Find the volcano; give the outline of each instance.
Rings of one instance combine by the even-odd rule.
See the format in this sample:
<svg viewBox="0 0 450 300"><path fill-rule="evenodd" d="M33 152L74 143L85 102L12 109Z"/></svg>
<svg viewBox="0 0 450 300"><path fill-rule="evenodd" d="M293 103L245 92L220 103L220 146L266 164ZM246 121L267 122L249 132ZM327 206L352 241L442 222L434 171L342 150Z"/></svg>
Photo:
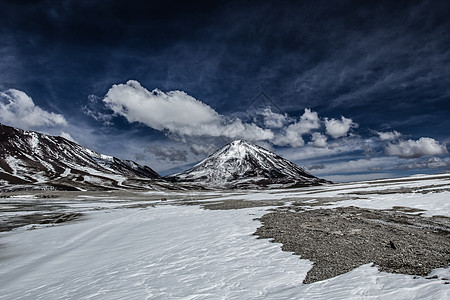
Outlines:
<svg viewBox="0 0 450 300"><path fill-rule="evenodd" d="M261 147L248 142L244 140L236 140L226 145L187 171L166 177L168 180L181 183L195 183L210 188L251 188L266 187L277 188L314 186L329 183L331 182L316 177L306 171L295 164Z"/></svg>

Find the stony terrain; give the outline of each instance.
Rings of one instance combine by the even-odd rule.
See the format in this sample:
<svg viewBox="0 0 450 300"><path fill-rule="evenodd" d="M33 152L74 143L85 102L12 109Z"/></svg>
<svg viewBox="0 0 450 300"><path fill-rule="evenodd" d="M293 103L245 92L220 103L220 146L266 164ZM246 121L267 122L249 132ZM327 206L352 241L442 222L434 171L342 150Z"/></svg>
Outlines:
<svg viewBox="0 0 450 300"><path fill-rule="evenodd" d="M405 274L425 276L434 268L447 267L450 263L450 218L446 217L427 218L398 211L374 210L354 207L331 209L319 209L300 212L287 211L283 208L265 215L260 219L263 224L255 233L261 238L270 238L275 242L283 244L282 250L294 253L312 261L314 265L305 278L304 283L311 283L340 275L366 263L374 263L382 271Z"/></svg>

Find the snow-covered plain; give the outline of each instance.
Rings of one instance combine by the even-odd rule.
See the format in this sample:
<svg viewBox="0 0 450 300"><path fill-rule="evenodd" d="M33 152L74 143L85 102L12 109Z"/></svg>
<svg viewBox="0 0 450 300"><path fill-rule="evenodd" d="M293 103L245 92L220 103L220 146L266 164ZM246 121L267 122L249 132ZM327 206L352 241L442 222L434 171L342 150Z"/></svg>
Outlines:
<svg viewBox="0 0 450 300"><path fill-rule="evenodd" d="M0 234L0 299L450 299L450 286L443 280L380 272L369 264L359 267L348 273L326 280L310 284L301 284L313 263L281 250L281 245L257 238L253 234L261 223L255 219L265 214L268 207L259 207L236 210L206 210L198 206L182 206L172 205L182 194L154 192L158 195L151 202L159 205L123 208L124 202L129 204L134 201L111 201L102 197L78 197L70 209L78 212L81 206L85 215L80 221L32 230L21 228ZM331 203L319 207L328 208L351 205L372 208L391 208L396 205L424 209L426 215L441 215L450 216L450 192L445 190L424 194L417 192L402 193L357 195L358 200L352 192L407 187L430 189L429 185L436 185L440 189L450 188L449 174L441 177L421 177L414 181L385 183L369 182L308 189L268 191L248 191L227 195L215 193L192 193L192 197L222 201L233 199L253 200L308 199L312 201L329 198ZM431 275L436 275L440 278L450 278L450 267L434 270ZM30 197L25 195L10 198L14 200L33 201ZM169 201L158 201L157 197L167 197ZM142 197L134 203L143 204ZM141 195L152 196L150 192Z"/></svg>

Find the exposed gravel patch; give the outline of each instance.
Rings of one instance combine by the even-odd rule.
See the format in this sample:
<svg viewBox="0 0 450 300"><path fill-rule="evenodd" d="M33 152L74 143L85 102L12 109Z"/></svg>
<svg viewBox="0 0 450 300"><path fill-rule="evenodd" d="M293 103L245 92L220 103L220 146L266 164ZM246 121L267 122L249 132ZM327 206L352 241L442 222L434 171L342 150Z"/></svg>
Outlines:
<svg viewBox="0 0 450 300"><path fill-rule="evenodd" d="M371 181L367 181L367 183L372 184L386 184L401 183L416 182L418 181L423 182L427 180L450 180L450 176L445 176L439 175L441 176L434 176L418 178L416 177L409 178L389 179L382 181L384 180Z"/></svg>
<svg viewBox="0 0 450 300"><path fill-rule="evenodd" d="M169 203L172 205L189 205L200 206L205 209L212 210L228 210L250 208L256 207L277 206L285 205L285 201L262 200L254 201L250 200L232 199L228 199L224 201L182 201Z"/></svg>
<svg viewBox="0 0 450 300"><path fill-rule="evenodd" d="M74 221L80 218L83 215L80 213L34 213L32 214L24 215L20 215L11 217L6 221L0 222L0 232L9 231L16 228L29 225L52 225ZM31 229L35 228L33 226Z"/></svg>
<svg viewBox="0 0 450 300"><path fill-rule="evenodd" d="M415 187L404 187L388 189L368 190L359 190L350 192L344 194L362 195L393 194L397 194L416 193L416 192L424 194L431 193L438 193L443 192L450 191L449 184L445 182L445 184L421 186ZM446 187L448 188L441 188Z"/></svg>
<svg viewBox="0 0 450 300"><path fill-rule="evenodd" d="M291 209L303 211L305 206L311 207L318 206L323 206L335 204L338 201L357 199L362 199L358 197L298 197L294 198L284 198L281 200L251 200L233 199L229 199L222 201L213 200L209 201L182 201L169 203L172 205L174 204L179 205L200 205L202 208L210 210L225 210L272 206L279 207L273 210Z"/></svg>
<svg viewBox="0 0 450 300"><path fill-rule="evenodd" d="M282 250L291 252L314 262L313 268L307 274L304 283L310 283L333 277L347 272L363 264L374 263L381 271L424 276L428 274L432 269L450 266L450 219L445 217L427 218L391 210L375 210L352 207L345 208L309 210L302 212L294 212L283 209L267 214L260 218L263 225L254 233L261 238L272 238L273 242L282 243Z"/></svg>
<svg viewBox="0 0 450 300"><path fill-rule="evenodd" d="M311 207L320 206L326 206L335 204L336 202L350 200L366 199L367 198L358 197L340 196L337 196L333 197L300 197L293 199L290 206L287 206L286 209L303 210L305 206Z"/></svg>
<svg viewBox="0 0 450 300"><path fill-rule="evenodd" d="M221 210L240 209L256 207L273 206L277 206L284 205L284 202L278 201L260 201L238 200L225 200L227 201L219 202L215 202L209 203L202 205L203 208L211 210Z"/></svg>

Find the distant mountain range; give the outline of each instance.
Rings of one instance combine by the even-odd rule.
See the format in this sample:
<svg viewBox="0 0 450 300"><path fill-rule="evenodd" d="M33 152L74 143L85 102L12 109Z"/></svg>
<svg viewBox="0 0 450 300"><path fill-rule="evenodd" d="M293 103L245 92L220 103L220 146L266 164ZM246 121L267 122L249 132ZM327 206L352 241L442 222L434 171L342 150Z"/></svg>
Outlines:
<svg viewBox="0 0 450 300"><path fill-rule="evenodd" d="M83 147L62 137L53 136L33 131L27 131L0 124L0 191L27 189L94 190L117 189L195 189L199 188L216 189L301 187L329 183L322 179L317 178L291 162L265 149L242 140L237 140L225 146L187 171L163 178L156 172L149 167L140 165L132 161L101 154Z"/></svg>

